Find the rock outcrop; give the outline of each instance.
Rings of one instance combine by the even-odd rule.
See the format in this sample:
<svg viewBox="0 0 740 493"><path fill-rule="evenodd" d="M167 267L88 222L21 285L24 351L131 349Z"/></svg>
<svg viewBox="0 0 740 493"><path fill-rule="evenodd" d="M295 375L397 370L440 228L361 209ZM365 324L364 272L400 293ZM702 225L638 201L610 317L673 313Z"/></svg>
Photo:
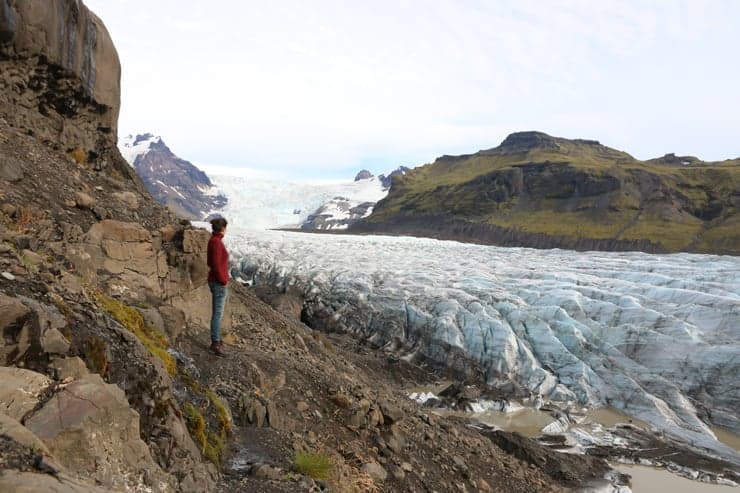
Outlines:
<svg viewBox="0 0 740 493"><path fill-rule="evenodd" d="M131 409L123 391L115 385L105 383L99 375L93 374L83 377L63 387L44 403L42 407L23 419L24 426L39 437L64 467L84 477L91 477L99 484L112 488L125 487L127 481L132 480L133 484L140 484L145 476L155 491L173 491L174 480L168 477L153 460L149 448L140 438L139 415Z"/></svg>
<svg viewBox="0 0 740 493"><path fill-rule="evenodd" d="M355 177L354 180L355 182L361 180L373 178L374 176L371 172L365 169L359 171Z"/></svg>
<svg viewBox="0 0 740 493"><path fill-rule="evenodd" d="M364 202L357 204L350 199L345 197L334 197L308 216L305 221L301 224L300 229L305 230L324 230L345 229L370 214L375 204L374 202Z"/></svg>
<svg viewBox="0 0 740 493"><path fill-rule="evenodd" d="M0 448L0 489L16 490L21 481L32 491L46 490L44 473L57 475L58 491L97 491L91 480L108 490L151 491L213 491L217 471L192 440L178 400L172 374L174 359L167 354L167 337L140 320L138 312L126 303L162 303L184 296L204 283L202 232L185 231L164 208L156 204L116 148L120 68L116 51L101 21L78 0L1 0L0 5L0 227L0 334L0 364L13 366L0 393L3 428L12 439ZM167 320L178 320L178 309L166 306ZM38 450L51 455L53 466L38 458Z"/></svg>
<svg viewBox="0 0 740 493"><path fill-rule="evenodd" d="M0 5L0 116L12 126L24 129L43 141L51 143L66 152L74 152L80 159L104 166L115 143L120 102L120 65L116 50L104 25L80 0L1 0Z"/></svg>
<svg viewBox="0 0 740 493"><path fill-rule="evenodd" d="M404 166L400 166L387 175L382 174L378 177L381 182L383 187L387 189L391 187L394 178L403 176L411 170L410 168Z"/></svg>

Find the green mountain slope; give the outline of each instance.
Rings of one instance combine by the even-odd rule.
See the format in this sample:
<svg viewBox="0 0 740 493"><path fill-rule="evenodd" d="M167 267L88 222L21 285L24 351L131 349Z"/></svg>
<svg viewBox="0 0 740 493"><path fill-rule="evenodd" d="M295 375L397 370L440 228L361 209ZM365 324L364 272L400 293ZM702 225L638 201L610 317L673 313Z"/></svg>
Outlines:
<svg viewBox="0 0 740 493"><path fill-rule="evenodd" d="M445 156L395 179L388 196L378 204L370 217L351 229L356 232L376 232L417 235L512 246L552 247L611 250L641 250L653 252L685 251L740 254L740 159L706 163L694 157L681 157L670 154L658 159L639 161L628 154L602 145L595 141L557 138L538 132L522 132L509 135L499 147L464 156Z"/></svg>

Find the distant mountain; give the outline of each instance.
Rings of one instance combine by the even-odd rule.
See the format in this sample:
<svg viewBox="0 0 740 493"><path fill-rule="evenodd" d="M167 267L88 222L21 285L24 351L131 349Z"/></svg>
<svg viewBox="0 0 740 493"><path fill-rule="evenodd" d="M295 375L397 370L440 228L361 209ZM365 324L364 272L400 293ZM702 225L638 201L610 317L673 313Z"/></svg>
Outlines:
<svg viewBox="0 0 740 493"><path fill-rule="evenodd" d="M358 203L349 197L337 196L325 203L315 211L308 216L306 220L301 223L300 229L309 230L322 230L347 229L349 226L371 214L375 203L366 201Z"/></svg>
<svg viewBox="0 0 740 493"><path fill-rule="evenodd" d="M212 212L223 207L228 199L218 193L206 174L191 163L178 157L171 151L160 137L146 133L134 136L129 135L119 141L119 149L124 157L138 173L147 188L157 201L167 206L181 217L196 220L202 220Z"/></svg>
<svg viewBox="0 0 740 493"><path fill-rule="evenodd" d="M364 169L357 173L354 180L355 182L371 178L375 177L374 176L370 171Z"/></svg>
<svg viewBox="0 0 740 493"><path fill-rule="evenodd" d="M509 246L662 252L688 251L740 255L740 159L717 162L704 162L694 157L669 155L642 162L628 154L591 140L556 138L540 132L521 132L509 135L498 147L462 156L442 156L434 162L394 176L388 196L377 204L369 217L352 225L349 231L416 235Z"/></svg>
<svg viewBox="0 0 740 493"><path fill-rule="evenodd" d="M401 166L387 175L381 174L379 178L385 189L389 189L391 186L394 178L404 176L408 172L412 170L406 166Z"/></svg>
<svg viewBox="0 0 740 493"><path fill-rule="evenodd" d="M301 223L300 228L306 230L329 230L346 229L361 220L367 217L372 213L377 201L386 196L395 176L403 176L410 169L402 166L387 175L382 174L376 178L370 171L362 169L354 178L354 186L348 188L348 194L338 195L323 203L319 208L315 210Z"/></svg>
<svg viewBox="0 0 740 493"><path fill-rule="evenodd" d="M387 188L383 186L382 181L367 170L362 170L355 178L354 183L345 185L343 189L344 193L339 194L322 203L322 205L309 214L300 224L300 229L307 230L331 230L346 229L353 224L371 214L376 203L387 195Z"/></svg>

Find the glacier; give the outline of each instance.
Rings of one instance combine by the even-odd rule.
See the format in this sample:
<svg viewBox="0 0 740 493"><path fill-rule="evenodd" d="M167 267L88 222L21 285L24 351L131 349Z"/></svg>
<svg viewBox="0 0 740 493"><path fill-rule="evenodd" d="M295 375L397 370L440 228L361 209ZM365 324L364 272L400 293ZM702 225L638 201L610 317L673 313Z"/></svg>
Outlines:
<svg viewBox="0 0 740 493"><path fill-rule="evenodd" d="M418 238L313 234L250 230L233 227L227 236L234 267L245 280L283 290L289 288L302 294L306 320L330 320L336 329L347 331L411 359L421 359L458 370L472 364L482 371L488 384L500 388L519 389L564 406L614 407L694 446L707 449L740 465L740 454L717 440L710 426L720 426L740 434L740 258L691 254L652 255L635 252L584 252L504 248Z"/></svg>
<svg viewBox="0 0 740 493"><path fill-rule="evenodd" d="M376 203L387 195L388 191L379 178L375 177L352 182L339 180L291 182L269 177L237 177L214 174L209 176L217 189L231 199L224 209L214 211L226 217L231 224L237 224L243 228L263 229L278 228L299 228L312 214L320 212L338 221L350 218L349 209L364 203ZM344 204L342 208L332 206L340 202ZM369 215L371 208L363 215Z"/></svg>

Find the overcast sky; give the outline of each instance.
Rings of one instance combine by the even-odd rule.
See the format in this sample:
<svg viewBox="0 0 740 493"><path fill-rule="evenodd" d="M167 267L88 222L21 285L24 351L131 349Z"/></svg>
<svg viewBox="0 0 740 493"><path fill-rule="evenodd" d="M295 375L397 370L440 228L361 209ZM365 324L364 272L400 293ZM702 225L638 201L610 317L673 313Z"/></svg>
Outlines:
<svg viewBox="0 0 740 493"><path fill-rule="evenodd" d="M562 137L595 139L644 159L672 152L715 160L740 156L740 0L595 1L588 0L370 1L84 0L106 23L117 47L123 68L119 135L149 131L161 135L175 153L198 164L256 168L301 176L336 177L364 168L377 172L429 162L439 155L467 153L496 146L509 132L538 129Z"/></svg>

